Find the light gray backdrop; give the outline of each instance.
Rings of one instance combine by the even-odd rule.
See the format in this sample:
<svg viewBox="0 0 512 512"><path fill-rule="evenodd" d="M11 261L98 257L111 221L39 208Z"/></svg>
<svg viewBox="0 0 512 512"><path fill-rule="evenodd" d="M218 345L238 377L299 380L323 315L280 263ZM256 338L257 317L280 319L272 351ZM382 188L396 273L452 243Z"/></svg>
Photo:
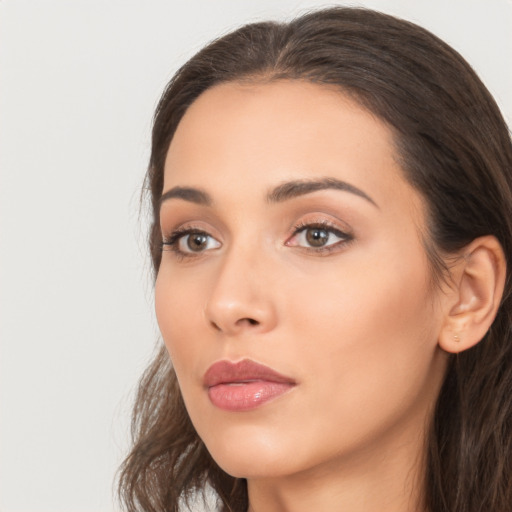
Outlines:
<svg viewBox="0 0 512 512"><path fill-rule="evenodd" d="M152 287L144 243L145 216L138 220L139 192L148 155L151 116L159 94L177 66L210 39L245 22L269 18L285 18L311 7L328 4L312 0L187 0L0 0L0 366L0 512L112 512L118 509L110 496L114 472L127 448L129 406L136 380L151 355L158 334L152 311ZM510 124L512 117L512 2L508 0L373 0L358 3L410 19L427 27L458 49L474 66L497 99Z"/></svg>

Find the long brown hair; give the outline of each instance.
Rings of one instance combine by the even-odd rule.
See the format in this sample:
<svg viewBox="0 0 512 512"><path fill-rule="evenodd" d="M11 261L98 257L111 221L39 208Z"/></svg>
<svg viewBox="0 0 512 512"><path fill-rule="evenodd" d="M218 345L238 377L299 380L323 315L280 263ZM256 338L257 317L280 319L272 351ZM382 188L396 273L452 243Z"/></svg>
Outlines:
<svg viewBox="0 0 512 512"><path fill-rule="evenodd" d="M245 26L209 44L182 67L167 86L155 113L149 169L146 177L153 208L153 220L149 243L156 275L161 259L161 237L159 225L159 198L162 193L164 160L173 135L185 111L203 91L221 82L297 79L336 86L387 123L394 132L397 155L406 178L423 195L428 206L429 235L426 249L435 275L441 279L445 271L440 254L456 251L480 235L495 235L504 249L508 268L512 268L512 146L508 129L492 97L471 68L458 53L429 32L409 22L366 9L337 7L308 13L288 23L256 23ZM453 357L438 399L427 444L426 501L430 512L510 512L512 508L512 398L511 281L508 275L502 303L492 327L482 341L473 348ZM196 492L211 487L218 498L221 511L245 511L248 505L245 481L227 475L212 459L189 420L168 355L163 346L140 382L133 415L133 449L122 466L119 482L120 496L128 512L178 512L181 503Z"/></svg>

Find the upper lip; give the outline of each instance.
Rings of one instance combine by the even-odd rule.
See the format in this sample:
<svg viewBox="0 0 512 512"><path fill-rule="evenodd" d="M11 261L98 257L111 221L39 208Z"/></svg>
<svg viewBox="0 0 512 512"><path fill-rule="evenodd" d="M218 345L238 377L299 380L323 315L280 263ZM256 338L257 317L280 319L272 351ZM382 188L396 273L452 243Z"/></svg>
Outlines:
<svg viewBox="0 0 512 512"><path fill-rule="evenodd" d="M219 361L210 366L206 372L203 380L205 387L212 387L220 384L239 383L255 381L266 381L280 383L296 384L292 378L285 376L266 366L247 359L237 362L233 362L226 360Z"/></svg>

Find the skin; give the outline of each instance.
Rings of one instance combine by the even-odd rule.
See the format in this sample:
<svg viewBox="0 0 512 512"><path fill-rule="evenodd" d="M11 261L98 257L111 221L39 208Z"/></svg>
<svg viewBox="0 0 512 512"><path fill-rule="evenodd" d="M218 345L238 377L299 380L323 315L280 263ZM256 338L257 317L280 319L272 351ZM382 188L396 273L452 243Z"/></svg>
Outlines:
<svg viewBox="0 0 512 512"><path fill-rule="evenodd" d="M161 224L164 241L178 229L192 228L208 235L206 248L194 253L188 248L186 235L164 249L155 289L157 320L174 366L191 420L216 462L230 475L247 478L251 511L421 511L425 433L446 368L447 354L437 344L454 298L434 286L423 242L426 233L425 206L419 194L405 180L396 159L391 129L346 96L333 88L297 81L281 81L262 84L224 84L205 91L188 109L171 142L165 165L164 193L176 187L191 187L208 193L212 204L198 204L197 197L169 198L161 203ZM213 406L203 385L203 375L215 361L247 359L264 364L297 382L290 391L252 411L228 412ZM346 190L323 189L272 203L267 193L286 182L318 180L328 177L343 181L361 190L368 198ZM328 234L329 251L309 246L305 231L297 234L297 225L327 223L338 231Z"/></svg>

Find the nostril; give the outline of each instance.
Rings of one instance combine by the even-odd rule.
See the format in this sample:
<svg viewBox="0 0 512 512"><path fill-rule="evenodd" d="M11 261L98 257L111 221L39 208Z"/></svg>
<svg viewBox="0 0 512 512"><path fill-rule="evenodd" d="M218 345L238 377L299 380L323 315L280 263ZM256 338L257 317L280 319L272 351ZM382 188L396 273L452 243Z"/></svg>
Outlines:
<svg viewBox="0 0 512 512"><path fill-rule="evenodd" d="M245 318L240 320L241 322L245 321L251 325L258 325L259 323L258 321L251 318Z"/></svg>
<svg viewBox="0 0 512 512"><path fill-rule="evenodd" d="M245 328L256 327L262 325L261 321L248 317L242 317L237 320L233 323L229 322L227 319L225 323L223 321L217 322L213 320L209 320L209 324L211 328L218 332L227 333L225 334L239 332Z"/></svg>

